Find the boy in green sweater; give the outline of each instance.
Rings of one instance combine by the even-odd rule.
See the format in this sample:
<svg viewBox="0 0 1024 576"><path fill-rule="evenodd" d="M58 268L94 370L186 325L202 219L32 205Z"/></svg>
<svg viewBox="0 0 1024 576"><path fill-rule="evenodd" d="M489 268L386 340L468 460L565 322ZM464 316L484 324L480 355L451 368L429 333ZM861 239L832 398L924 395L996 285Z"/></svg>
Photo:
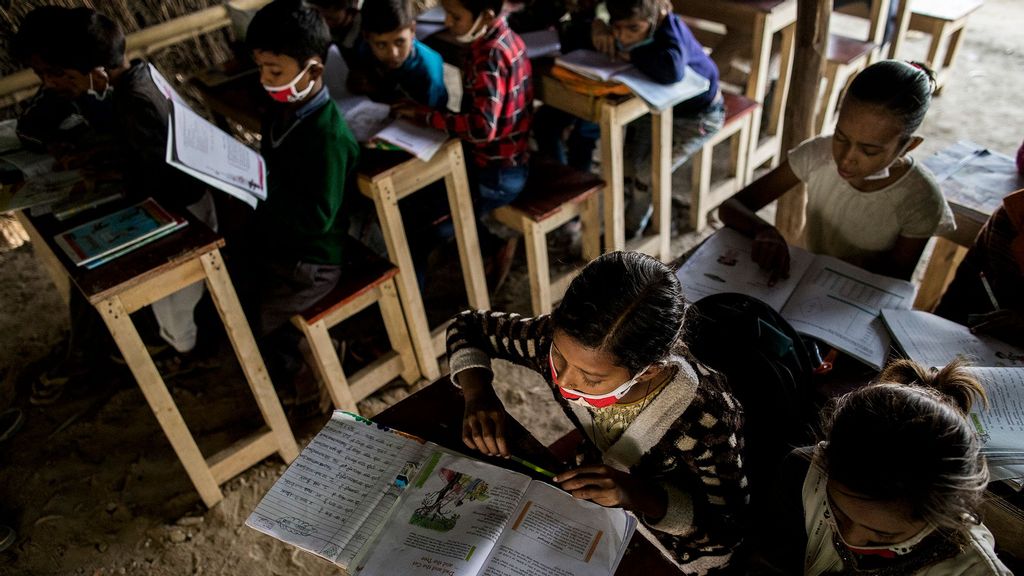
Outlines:
<svg viewBox="0 0 1024 576"><path fill-rule="evenodd" d="M262 152L268 167L268 198L256 211L253 248L255 267L253 278L257 301L256 329L264 337L285 326L291 317L309 307L333 289L341 275L342 249L349 222L342 212L343 197L358 157L358 145L323 84L324 61L331 40L329 30L318 12L298 0L275 0L256 13L247 31L247 42L260 73L260 81L276 104L269 110L262 129ZM284 340L287 347L298 342L290 337Z"/></svg>

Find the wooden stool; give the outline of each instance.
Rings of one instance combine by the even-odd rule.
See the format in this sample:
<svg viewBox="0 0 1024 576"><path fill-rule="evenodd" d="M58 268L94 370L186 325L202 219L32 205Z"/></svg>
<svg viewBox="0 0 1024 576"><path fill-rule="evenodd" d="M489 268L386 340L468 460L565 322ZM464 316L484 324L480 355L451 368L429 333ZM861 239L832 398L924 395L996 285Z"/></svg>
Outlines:
<svg viewBox="0 0 1024 576"><path fill-rule="evenodd" d="M600 237L599 191L604 188L605 182L592 173L585 173L563 165L548 161L533 161L527 183L515 201L494 211L494 217L507 226L522 233L526 241L526 250L531 289L531 301L533 313L539 315L551 312L553 300L559 299L575 275L575 271L562 275L551 282L545 234L577 217L581 218L583 258L588 262L601 254Z"/></svg>
<svg viewBox="0 0 1024 576"><path fill-rule="evenodd" d="M690 210L690 222L696 231L702 230L707 224L707 214L746 184L747 148L749 144L749 134L754 111L759 107L758 103L743 96L723 93L725 104L725 119L722 128L710 137L693 156L691 203ZM719 144L727 140L731 142L731 154L729 176L712 187L711 180L713 150Z"/></svg>
<svg viewBox="0 0 1024 576"><path fill-rule="evenodd" d="M327 388L335 407L358 414L357 403L399 375L408 384L415 382L420 374L396 290L396 277L400 271L392 263L378 256L354 239L348 239L344 247L345 262L341 279L336 287L319 301L299 315L293 317L292 322L303 334L309 343L315 362L314 368L320 380ZM340 360L327 330L375 303L378 303L392 350L346 379Z"/></svg>
<svg viewBox="0 0 1024 576"><path fill-rule="evenodd" d="M909 28L931 34L931 41L926 62L935 72L937 81L936 93L940 91L947 81L957 54L963 42L963 32L969 15L982 6L982 0L904 0L912 3L909 21ZM895 54L899 48L898 44L904 39L899 34L893 44L892 53Z"/></svg>
<svg viewBox="0 0 1024 576"><path fill-rule="evenodd" d="M877 58L884 40L884 34L888 18L890 0L871 0L869 17L870 27L868 37L864 40L852 38L836 34L830 34L827 52L827 61L825 73L826 86L819 104L817 130L819 134L828 130L833 126L841 96L852 78Z"/></svg>

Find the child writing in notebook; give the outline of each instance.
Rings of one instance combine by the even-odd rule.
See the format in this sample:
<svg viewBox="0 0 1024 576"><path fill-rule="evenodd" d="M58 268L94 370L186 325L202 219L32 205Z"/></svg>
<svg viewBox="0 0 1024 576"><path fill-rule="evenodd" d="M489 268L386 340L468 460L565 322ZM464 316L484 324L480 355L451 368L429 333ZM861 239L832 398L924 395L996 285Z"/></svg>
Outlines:
<svg viewBox="0 0 1024 576"><path fill-rule="evenodd" d="M599 19L593 21L593 39L594 47L612 57L630 62L655 82L667 85L681 81L689 68L710 81L708 90L673 107L673 161L685 160L700 148L704 141L722 127L724 120L724 104L718 86L718 70L684 22L673 12L669 0L607 0L608 24ZM627 174L633 185L627 185L626 236L640 235L649 223L653 211L651 184L651 157L652 135L650 122L644 119L630 124L627 132L625 150Z"/></svg>
<svg viewBox="0 0 1024 576"><path fill-rule="evenodd" d="M342 247L347 236L347 219L341 208L360 149L323 83L324 62L330 42L329 30L319 14L300 0L275 0L261 9L249 25L246 40L259 70L260 81L273 103L262 126L262 153L268 168L268 197L256 210L251 249L257 306L255 326L273 353L269 359L281 370L294 373L298 368L298 334L286 326L292 316L309 307L333 289L341 275Z"/></svg>
<svg viewBox="0 0 1024 576"><path fill-rule="evenodd" d="M684 302L680 284L670 268L653 258L636 252L613 252L593 260L574 280L553 314L532 318L492 311L466 311L456 317L447 332L447 347L452 381L463 389L465 400L463 439L467 446L490 455L509 455L503 432L506 413L492 386L491 360L500 359L528 367L541 375L568 419L584 437L582 465L557 475L553 480L575 496L606 506L620 506L635 512L642 521L640 530L687 574L713 574L726 569L741 538L740 529L748 497L743 458L742 410L721 376L701 366L687 353L683 331Z"/></svg>
<svg viewBox="0 0 1024 576"><path fill-rule="evenodd" d="M439 54L415 38L416 17L410 0L373 0L365 4L361 12L362 30L362 41L357 50L357 61L350 71L348 79L349 87L354 93L364 93L375 101L392 103L402 100L409 100L433 109L443 109L447 103L447 92L443 79L443 60Z"/></svg>
<svg viewBox="0 0 1024 576"><path fill-rule="evenodd" d="M986 401L983 387L957 362L935 372L903 359L886 368L875 383L842 396L835 403L825 424L826 441L791 453L781 470L775 513L765 523L765 534L760 534L758 550L771 570L756 573L820 575L833 574L1005 576L1011 573L995 555L993 534L981 523L980 509L989 477L977 433L967 417L975 400Z"/></svg>
<svg viewBox="0 0 1024 576"><path fill-rule="evenodd" d="M909 279L930 236L953 228L952 213L931 173L907 154L924 141L916 133L929 106L934 86L933 73L922 64L888 60L872 64L853 79L843 100L834 134L815 137L797 146L779 166L726 201L718 210L722 222L755 239L751 257L775 279L789 273L789 246L777 229L754 213L801 182L806 183L808 199L803 244L810 251L836 257L873 272L904 279Z"/></svg>
<svg viewBox="0 0 1024 576"><path fill-rule="evenodd" d="M469 157L467 169L475 192L474 202L476 213L482 217L481 243L491 255L491 283L494 290L508 273L517 239L489 217L491 211L514 201L525 185L528 172L528 141L533 111L533 89L530 64L522 39L508 27L502 12L503 0L441 0L446 14L446 25L459 42L470 45L463 74L463 103L459 113L431 109L425 106L402 104L394 108L397 115L414 119L458 137L464 141ZM494 234L486 233L488 229L508 239L502 244Z"/></svg>

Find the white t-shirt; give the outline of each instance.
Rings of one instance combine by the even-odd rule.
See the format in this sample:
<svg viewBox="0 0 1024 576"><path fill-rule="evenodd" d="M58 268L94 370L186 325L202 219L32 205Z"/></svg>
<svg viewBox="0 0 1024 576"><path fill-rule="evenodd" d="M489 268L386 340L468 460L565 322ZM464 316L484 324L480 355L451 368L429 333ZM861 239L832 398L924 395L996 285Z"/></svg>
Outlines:
<svg viewBox="0 0 1024 576"><path fill-rule="evenodd" d="M885 188L871 192L858 191L840 177L832 152L832 135L808 139L789 153L788 160L794 175L807 184L808 198L803 244L811 252L833 256L862 267L872 256L891 250L899 236L911 238L928 238L935 234L953 230L955 226L951 211L943 196L940 188L927 168L911 159L912 165L904 175Z"/></svg>

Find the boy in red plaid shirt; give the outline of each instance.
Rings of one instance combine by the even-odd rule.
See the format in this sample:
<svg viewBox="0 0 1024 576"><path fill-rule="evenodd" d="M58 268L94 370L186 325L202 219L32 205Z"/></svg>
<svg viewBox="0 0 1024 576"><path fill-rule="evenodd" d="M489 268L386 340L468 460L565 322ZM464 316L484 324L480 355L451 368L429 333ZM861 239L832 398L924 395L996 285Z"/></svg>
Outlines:
<svg viewBox="0 0 1024 576"><path fill-rule="evenodd" d="M402 105L394 109L398 115L412 118L461 138L465 143L469 157L468 168L470 180L475 183L475 209L488 229L505 237L501 226L494 226L488 216L491 211L513 201L524 187L528 172L528 138L532 121L533 90L530 65L523 40L510 29L501 13L502 0L440 0L446 14L446 24L458 41L469 44L469 53L463 73L464 96L461 111L457 113L418 106ZM495 284L499 284L506 274L516 245L514 237L499 248L493 262L496 272Z"/></svg>

